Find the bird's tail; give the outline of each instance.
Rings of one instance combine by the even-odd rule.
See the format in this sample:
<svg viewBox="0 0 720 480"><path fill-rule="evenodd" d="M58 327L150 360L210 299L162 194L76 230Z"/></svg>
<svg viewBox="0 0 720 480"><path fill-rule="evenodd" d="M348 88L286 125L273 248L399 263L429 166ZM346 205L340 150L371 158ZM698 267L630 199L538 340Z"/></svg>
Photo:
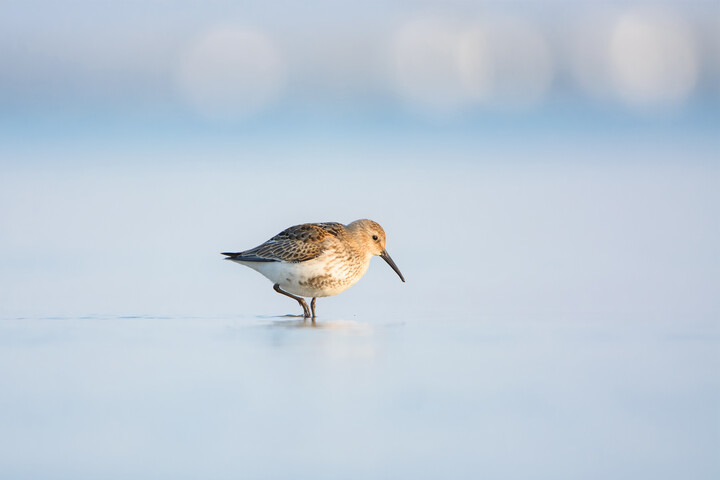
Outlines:
<svg viewBox="0 0 720 480"><path fill-rule="evenodd" d="M280 260L272 258L268 258L257 256L256 254L245 252L240 252L234 253L226 252L221 254L226 256L225 260L237 261L248 262L275 262Z"/></svg>

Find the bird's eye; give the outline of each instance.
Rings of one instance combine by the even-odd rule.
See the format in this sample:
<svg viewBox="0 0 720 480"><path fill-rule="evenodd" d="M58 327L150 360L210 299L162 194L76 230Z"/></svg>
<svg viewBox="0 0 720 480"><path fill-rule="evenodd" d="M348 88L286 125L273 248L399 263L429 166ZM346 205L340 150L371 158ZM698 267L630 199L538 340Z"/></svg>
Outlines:
<svg viewBox="0 0 720 480"><path fill-rule="evenodd" d="M376 241L378 240L378 236L376 235L374 235L373 234L372 239Z"/></svg>

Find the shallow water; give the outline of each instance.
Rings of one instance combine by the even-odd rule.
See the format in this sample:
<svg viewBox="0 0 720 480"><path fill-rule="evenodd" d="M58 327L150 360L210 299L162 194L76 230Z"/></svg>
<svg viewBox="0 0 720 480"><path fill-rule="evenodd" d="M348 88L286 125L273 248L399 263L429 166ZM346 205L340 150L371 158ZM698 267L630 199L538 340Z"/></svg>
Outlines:
<svg viewBox="0 0 720 480"><path fill-rule="evenodd" d="M443 318L419 314L411 317L321 318L315 323L284 317L76 317L4 319L0 323L0 425L0 463L7 478L473 478L714 478L720 470L717 454L719 385L717 373L720 333L712 323L600 318L575 319L484 317L476 314Z"/></svg>
<svg viewBox="0 0 720 480"><path fill-rule="evenodd" d="M717 293L720 282L720 183L716 135L708 135L701 145L681 132L673 137L649 136L622 146L598 138L590 144L558 134L557 143L481 139L468 144L402 142L392 149L336 145L325 152L288 145L282 153L248 151L242 140L225 150L212 144L151 149L132 144L123 150L8 151L0 184L0 478L17 479L413 479L720 479L720 298ZM274 292L269 282L255 272L223 260L219 252L253 247L290 225L308 221L349 221L365 217L380 221L388 235L388 250L408 281L403 284L385 263L375 258L363 280L339 296L319 300L317 323L280 316L300 312L296 303Z"/></svg>

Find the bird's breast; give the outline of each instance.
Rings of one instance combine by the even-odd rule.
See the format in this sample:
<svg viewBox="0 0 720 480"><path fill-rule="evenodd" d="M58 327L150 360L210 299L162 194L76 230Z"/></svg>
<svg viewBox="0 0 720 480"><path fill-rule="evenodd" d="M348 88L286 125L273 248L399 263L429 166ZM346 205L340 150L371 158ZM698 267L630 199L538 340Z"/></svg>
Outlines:
<svg viewBox="0 0 720 480"><path fill-rule="evenodd" d="M318 297L333 296L347 289L358 281L368 269L369 259L362 258L349 254L341 254L331 251L315 259L297 263L287 262L270 262L254 265L245 264L261 273L274 283L279 284L282 289L295 295L310 297Z"/></svg>

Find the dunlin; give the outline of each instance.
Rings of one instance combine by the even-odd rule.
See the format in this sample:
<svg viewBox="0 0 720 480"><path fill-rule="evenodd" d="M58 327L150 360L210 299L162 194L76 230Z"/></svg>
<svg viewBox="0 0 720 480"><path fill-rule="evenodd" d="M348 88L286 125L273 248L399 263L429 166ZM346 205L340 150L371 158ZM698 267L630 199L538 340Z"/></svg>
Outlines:
<svg viewBox="0 0 720 480"><path fill-rule="evenodd" d="M337 295L355 284L365 273L373 256L379 256L405 281L400 271L385 249L386 241L385 232L379 224L365 218L345 225L336 222L303 224L288 228L264 243L252 249L236 253L222 253L227 259L249 267L257 271L273 282L274 290L299 302L303 309L303 316L315 318L315 298ZM310 310L303 297L312 297Z"/></svg>

